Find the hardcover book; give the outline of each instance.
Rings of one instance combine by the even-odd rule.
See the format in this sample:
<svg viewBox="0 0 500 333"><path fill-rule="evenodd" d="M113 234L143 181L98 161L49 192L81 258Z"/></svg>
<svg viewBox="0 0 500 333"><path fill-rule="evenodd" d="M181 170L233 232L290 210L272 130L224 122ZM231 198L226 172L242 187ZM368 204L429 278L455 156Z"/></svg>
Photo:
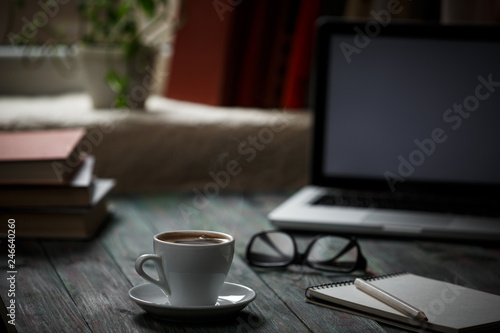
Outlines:
<svg viewBox="0 0 500 333"><path fill-rule="evenodd" d="M96 179L94 189L90 206L62 207L34 207L25 209L15 208L0 208L0 219L6 221L13 218L16 222L16 237L41 238L67 238L84 239L92 237L106 219L108 215L107 202L107 195L115 185L114 179ZM0 234L7 234L7 223L0 224Z"/></svg>
<svg viewBox="0 0 500 333"><path fill-rule="evenodd" d="M88 156L85 160L80 168L67 185L32 185L28 184L16 185L5 185L0 187L0 207L29 207L52 206L90 206L95 181L93 175L93 170L95 162L94 156Z"/></svg>
<svg viewBox="0 0 500 333"><path fill-rule="evenodd" d="M0 184L60 184L67 183L78 169L82 162L84 156L78 153L77 146L85 134L85 130L80 128L78 129L50 130L34 131L4 132L0 132Z"/></svg>

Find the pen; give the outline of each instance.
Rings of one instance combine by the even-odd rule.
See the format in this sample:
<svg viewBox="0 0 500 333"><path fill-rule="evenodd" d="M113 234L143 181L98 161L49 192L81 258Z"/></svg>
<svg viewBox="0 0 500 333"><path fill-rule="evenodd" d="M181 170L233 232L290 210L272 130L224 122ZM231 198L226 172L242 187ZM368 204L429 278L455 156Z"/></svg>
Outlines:
<svg viewBox="0 0 500 333"><path fill-rule="evenodd" d="M403 313L406 314L415 319L426 321L428 320L424 312L416 308L392 295L378 288L366 281L357 277L354 281L356 288L381 301L386 304Z"/></svg>

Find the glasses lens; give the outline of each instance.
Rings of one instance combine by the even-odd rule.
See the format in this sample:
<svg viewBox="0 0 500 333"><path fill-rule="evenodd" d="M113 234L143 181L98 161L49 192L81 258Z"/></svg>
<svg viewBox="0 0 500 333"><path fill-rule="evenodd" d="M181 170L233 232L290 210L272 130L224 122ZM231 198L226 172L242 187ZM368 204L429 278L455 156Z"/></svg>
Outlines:
<svg viewBox="0 0 500 333"><path fill-rule="evenodd" d="M324 270L340 272L351 272L355 267L359 256L357 244L356 242L350 239L346 238L331 236L324 236L317 239L316 240L309 251L307 261L312 267Z"/></svg>
<svg viewBox="0 0 500 333"><path fill-rule="evenodd" d="M294 260L295 249L293 240L286 234L278 232L269 232L257 236L249 246L247 253L248 260L251 264L259 266L274 267L283 266L288 264Z"/></svg>

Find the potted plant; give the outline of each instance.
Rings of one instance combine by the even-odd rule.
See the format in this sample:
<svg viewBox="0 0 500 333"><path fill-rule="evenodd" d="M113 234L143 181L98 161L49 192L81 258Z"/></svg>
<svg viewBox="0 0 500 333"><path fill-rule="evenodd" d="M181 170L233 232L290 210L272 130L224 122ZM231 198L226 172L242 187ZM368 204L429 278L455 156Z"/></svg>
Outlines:
<svg viewBox="0 0 500 333"><path fill-rule="evenodd" d="M82 0L78 8L83 21L81 42L79 46L78 58L83 72L84 85L91 96L95 108L106 108L125 107L133 109L143 109L145 101L154 85L153 68L160 44L165 41L170 32L170 28L167 23L171 6L169 0L129 0L125 1L107 0Z"/></svg>

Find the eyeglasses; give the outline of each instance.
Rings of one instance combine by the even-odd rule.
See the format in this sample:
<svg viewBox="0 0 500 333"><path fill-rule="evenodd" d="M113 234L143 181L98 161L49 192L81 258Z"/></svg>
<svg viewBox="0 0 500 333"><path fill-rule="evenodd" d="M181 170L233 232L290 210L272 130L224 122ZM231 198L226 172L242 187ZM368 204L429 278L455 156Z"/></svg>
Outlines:
<svg viewBox="0 0 500 333"><path fill-rule="evenodd" d="M270 268L286 267L292 264L305 264L312 268L324 271L335 272L350 273L357 270L365 270L367 265L366 259L362 254L361 249L357 241L354 237L345 237L333 235L320 235L315 237L309 244L303 254L299 253L296 241L294 237L287 233L279 231L265 231L257 234L252 237L247 247L246 254L249 264L257 267Z"/></svg>

